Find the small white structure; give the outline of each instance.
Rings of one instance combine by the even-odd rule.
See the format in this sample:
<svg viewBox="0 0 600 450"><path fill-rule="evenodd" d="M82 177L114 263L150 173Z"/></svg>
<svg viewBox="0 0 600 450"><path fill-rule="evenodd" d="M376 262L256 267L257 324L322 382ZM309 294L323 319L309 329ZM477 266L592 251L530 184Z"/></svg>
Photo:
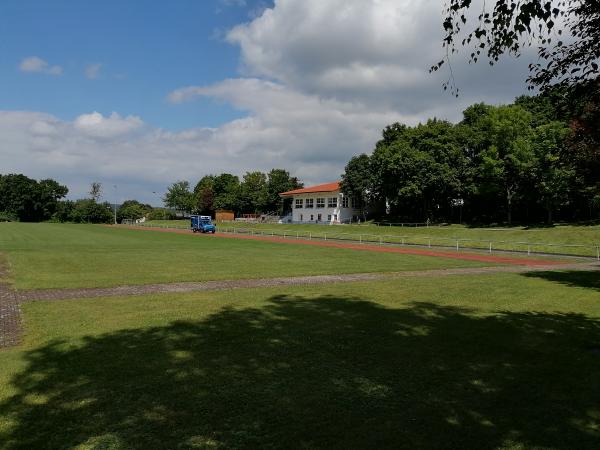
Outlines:
<svg viewBox="0 0 600 450"><path fill-rule="evenodd" d="M353 198L350 198L341 192L339 182L333 182L280 193L279 195L284 198L292 198L292 217L291 219L293 223L321 223L329 224L348 223L358 218L359 211Z"/></svg>

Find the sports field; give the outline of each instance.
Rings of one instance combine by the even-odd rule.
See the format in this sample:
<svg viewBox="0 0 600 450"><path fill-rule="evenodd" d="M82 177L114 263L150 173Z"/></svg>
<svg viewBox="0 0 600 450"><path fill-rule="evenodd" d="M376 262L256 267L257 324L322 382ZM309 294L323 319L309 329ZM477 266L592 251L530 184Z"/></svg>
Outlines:
<svg viewBox="0 0 600 450"><path fill-rule="evenodd" d="M387 242L397 244L406 243L425 246L454 247L458 241L461 248L473 248L503 250L526 252L528 251L555 254L569 254L594 257L598 255L600 244L600 225L560 225L549 227L487 227L481 228L458 225L420 227L408 226L379 226L371 224L351 225L286 224L241 222L228 222L218 224L218 230L230 232L249 232L302 237L325 238L352 241L378 242L382 239ZM189 229L189 220L148 221L143 226L159 226Z"/></svg>
<svg viewBox="0 0 600 450"><path fill-rule="evenodd" d="M530 269L519 265L520 273L503 273L512 266L428 256L397 254L94 226L0 224L0 252L8 269L3 276L16 291L4 287L0 295L0 309L19 293L21 343L0 350L0 449L63 448L91 449L350 448L596 449L600 433L600 274L590 262ZM215 290L120 296L111 286L221 280ZM228 289L227 281L323 275L340 276L339 282ZM53 288L70 289L107 287L110 297L62 300L59 295L45 301L27 301L27 289ZM369 281L344 281L344 277L369 272L386 278ZM471 273L486 265L490 273Z"/></svg>
<svg viewBox="0 0 600 450"><path fill-rule="evenodd" d="M452 267L476 267L491 264L460 260L450 260L412 255L378 254L335 248L309 247L302 245L282 245L275 243L226 239L212 239L208 236L178 235L100 226L64 224L34 224L0 223L0 249L9 259L15 287L20 289L116 286L126 284L139 284L213 280L367 272L391 272Z"/></svg>

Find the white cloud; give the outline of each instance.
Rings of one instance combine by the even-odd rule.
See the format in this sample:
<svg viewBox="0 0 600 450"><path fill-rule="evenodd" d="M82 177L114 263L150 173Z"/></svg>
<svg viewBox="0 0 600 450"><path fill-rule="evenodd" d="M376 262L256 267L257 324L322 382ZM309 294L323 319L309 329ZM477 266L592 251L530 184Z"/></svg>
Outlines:
<svg viewBox="0 0 600 450"><path fill-rule="evenodd" d="M273 8L265 9L260 16L229 31L227 40L241 49L243 77L228 79L209 85L188 86L173 90L167 97L169 103L178 103L209 98L225 102L246 113L245 117L211 128L200 127L174 132L148 126L137 116L104 115L96 112L81 115L72 121L64 121L50 115L32 112L0 112L0 149L0 166L5 171L17 171L40 177L52 176L71 185L75 195L84 195L90 181L99 179L111 184L128 185L129 193L126 197L137 196L140 200L157 202L151 193L178 179L188 179L193 183L207 173L229 172L241 175L248 170L267 170L274 167L286 168L307 183L337 180L350 157L361 152L370 152L385 126L395 121L414 124L433 116L457 120L466 105L482 101L490 103L509 102L524 91L527 60L509 60L492 68L484 64L468 66L459 59L453 61L459 87L465 87L458 100L441 90L444 73L428 74L428 68L442 53L440 23L442 5L436 0L414 2L407 0L277 0Z"/></svg>
<svg viewBox="0 0 600 450"><path fill-rule="evenodd" d="M61 75L63 71L62 67L57 65L50 65L44 60L36 56L32 56L23 59L19 65L19 69L24 72L35 73L43 73L53 75Z"/></svg>
<svg viewBox="0 0 600 450"><path fill-rule="evenodd" d="M91 64L87 65L84 71L86 78L91 79L95 79L99 76L102 65L101 63L93 63L95 64Z"/></svg>
<svg viewBox="0 0 600 450"><path fill-rule="evenodd" d="M122 117L115 113L107 117L95 112L82 115L71 121L64 121L47 114L31 112L0 112L0 144L6 151L0 152L0 165L4 172L22 172L35 177L54 177L70 185L74 196L85 194L89 182L98 179L108 184L129 184L129 196L136 195L142 200L156 202L150 192L162 189L178 178L195 182L206 173L229 172L240 175L249 170L267 170L274 167L286 168L309 183L338 178L348 155L369 148L378 136L381 123L387 123L394 119L393 114L371 113L350 104L323 100L288 90L274 83L254 79L244 80L230 80L207 87L201 94L226 100L235 99L237 107L256 110L251 116L229 122L218 128L196 128L173 132L147 126L137 117ZM272 109L257 101L260 96L272 104Z"/></svg>
<svg viewBox="0 0 600 450"><path fill-rule="evenodd" d="M473 101L510 101L513 96L523 91L528 62L526 58L517 61L508 59L494 68L481 64L470 66L466 64L466 54L455 56L453 61L458 87L463 88L463 96L457 101L442 92L441 86L448 74L445 70L432 74L428 72L430 66L441 59L443 52L441 45L443 34L441 24L442 6L438 0L424 0L417 2L406 0L311 0L276 0L274 8L266 9L262 15L251 22L239 25L230 30L226 38L231 43L240 46L243 72L248 76L265 77L304 93L366 104L373 109L392 108L402 113L419 114L424 120L430 112L442 111L452 118L457 118L462 107Z"/></svg>
<svg viewBox="0 0 600 450"><path fill-rule="evenodd" d="M129 134L143 126L143 122L138 116L133 116L121 117L118 113L114 112L109 116L105 117L101 114L97 112L80 115L74 121L73 126L84 135L97 138L106 139L114 138Z"/></svg>

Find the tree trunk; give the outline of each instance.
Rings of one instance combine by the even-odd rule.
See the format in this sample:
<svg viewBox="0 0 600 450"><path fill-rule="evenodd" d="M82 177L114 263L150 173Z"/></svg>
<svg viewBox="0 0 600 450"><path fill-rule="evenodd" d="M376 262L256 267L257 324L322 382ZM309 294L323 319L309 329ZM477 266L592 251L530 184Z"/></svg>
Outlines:
<svg viewBox="0 0 600 450"><path fill-rule="evenodd" d="M508 226L512 225L512 199L514 195L514 191L512 189L512 185L507 185L506 188L507 211L507 216Z"/></svg>

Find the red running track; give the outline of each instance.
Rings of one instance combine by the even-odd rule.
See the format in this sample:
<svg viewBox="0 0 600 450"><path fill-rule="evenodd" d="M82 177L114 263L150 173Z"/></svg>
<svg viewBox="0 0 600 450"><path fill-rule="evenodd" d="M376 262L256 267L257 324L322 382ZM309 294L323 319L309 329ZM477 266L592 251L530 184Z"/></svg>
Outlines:
<svg viewBox="0 0 600 450"><path fill-rule="evenodd" d="M273 237L268 236L246 235L219 233L213 235L200 233L196 235L206 238L224 238L254 240L299 245L310 245L315 246L380 252L385 253L394 253L438 257L453 259L505 264L531 266L544 266L549 265L564 264L563 261L543 259L527 258L513 258L501 256L487 255L475 253L470 253L443 251L438 251L422 249L401 247L384 246L369 244L360 244L314 240ZM130 226L126 225L118 225L118 227L139 230L143 230L167 232L182 234L193 234L191 230L170 228Z"/></svg>

